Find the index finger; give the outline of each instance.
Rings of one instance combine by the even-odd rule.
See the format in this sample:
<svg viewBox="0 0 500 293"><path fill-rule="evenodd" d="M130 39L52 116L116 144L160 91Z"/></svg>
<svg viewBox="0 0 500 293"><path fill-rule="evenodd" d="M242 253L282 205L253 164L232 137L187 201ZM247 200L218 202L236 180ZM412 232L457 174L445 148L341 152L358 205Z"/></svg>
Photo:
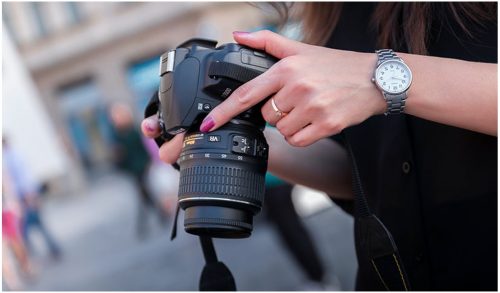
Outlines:
<svg viewBox="0 0 500 293"><path fill-rule="evenodd" d="M250 108L266 98L279 91L283 85L280 77L272 67L272 68L236 89L227 99L212 110L203 121L200 127L200 131L204 132L213 131L229 121L234 117Z"/></svg>

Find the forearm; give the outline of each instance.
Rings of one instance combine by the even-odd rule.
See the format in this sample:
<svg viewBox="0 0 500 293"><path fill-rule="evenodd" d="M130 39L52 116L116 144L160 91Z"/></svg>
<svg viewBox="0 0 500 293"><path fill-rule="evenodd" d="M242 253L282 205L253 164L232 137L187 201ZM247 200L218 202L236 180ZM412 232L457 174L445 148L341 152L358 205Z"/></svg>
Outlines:
<svg viewBox="0 0 500 293"><path fill-rule="evenodd" d="M413 71L413 82L408 93L405 111L408 114L432 121L487 134L497 136L497 64L470 62L453 59L414 55L398 53Z"/></svg>
<svg viewBox="0 0 500 293"><path fill-rule="evenodd" d="M351 170L346 151L337 143L329 139L323 139L308 147L294 147L288 144L277 130L273 128L266 128L265 133L267 139L270 146L269 163L269 171L283 179L293 183L302 185L325 192L331 196L338 198L348 199L352 199L351 176Z"/></svg>

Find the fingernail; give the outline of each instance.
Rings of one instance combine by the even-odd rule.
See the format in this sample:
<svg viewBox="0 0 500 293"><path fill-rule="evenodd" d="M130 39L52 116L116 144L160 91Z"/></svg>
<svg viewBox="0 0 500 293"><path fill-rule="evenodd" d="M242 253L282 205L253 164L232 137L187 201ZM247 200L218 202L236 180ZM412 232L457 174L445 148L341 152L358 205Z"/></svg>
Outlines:
<svg viewBox="0 0 500 293"><path fill-rule="evenodd" d="M207 132L214 127L215 123L212 117L211 116L207 116L203 121L200 127L200 131L203 132Z"/></svg>
<svg viewBox="0 0 500 293"><path fill-rule="evenodd" d="M246 36L250 34L249 32L238 31L234 31L233 34L234 35L242 36Z"/></svg>
<svg viewBox="0 0 500 293"><path fill-rule="evenodd" d="M147 119L145 121L145 127L148 132L154 132L156 128L155 126L155 122L153 120Z"/></svg>

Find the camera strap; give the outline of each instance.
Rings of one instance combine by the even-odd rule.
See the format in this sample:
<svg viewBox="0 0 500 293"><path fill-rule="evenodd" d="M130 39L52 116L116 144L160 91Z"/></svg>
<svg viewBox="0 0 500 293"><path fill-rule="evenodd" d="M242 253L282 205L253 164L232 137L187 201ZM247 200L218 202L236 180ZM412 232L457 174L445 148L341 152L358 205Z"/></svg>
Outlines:
<svg viewBox="0 0 500 293"><path fill-rule="evenodd" d="M219 261L214 247L212 238L203 236L199 236L200 241L206 263L201 274L199 284L199 291L236 291L236 286L234 278L231 272L225 264ZM145 110L144 117L145 118L158 114L159 104L158 92L155 92L152 97L151 97ZM177 224L180 207L178 203L177 205L171 232L171 240L175 239L177 232ZM159 148L165 142L171 139L173 136L163 134L163 135L154 139ZM179 164L173 164L175 169L179 170Z"/></svg>
<svg viewBox="0 0 500 293"><path fill-rule="evenodd" d="M355 239L358 262L372 268L372 273L376 274L384 287L389 291L409 291L410 287L408 279L400 256L395 242L390 232L376 215L371 212L365 196L357 164L349 140L344 132L343 138L351 161L353 178L353 190L355 198Z"/></svg>
<svg viewBox="0 0 500 293"><path fill-rule="evenodd" d="M231 272L226 265L218 260L214 246L212 238L204 236L199 237L203 252L206 264L205 265L202 272L199 283L199 291L236 291L236 286L234 278Z"/></svg>

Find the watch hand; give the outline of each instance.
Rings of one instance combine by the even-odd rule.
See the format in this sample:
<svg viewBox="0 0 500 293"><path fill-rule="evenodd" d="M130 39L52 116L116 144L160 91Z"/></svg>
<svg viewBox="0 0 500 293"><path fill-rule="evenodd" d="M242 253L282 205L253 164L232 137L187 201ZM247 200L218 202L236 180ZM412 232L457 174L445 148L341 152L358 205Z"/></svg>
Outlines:
<svg viewBox="0 0 500 293"><path fill-rule="evenodd" d="M392 77L392 79L405 80L404 78L396 77Z"/></svg>

